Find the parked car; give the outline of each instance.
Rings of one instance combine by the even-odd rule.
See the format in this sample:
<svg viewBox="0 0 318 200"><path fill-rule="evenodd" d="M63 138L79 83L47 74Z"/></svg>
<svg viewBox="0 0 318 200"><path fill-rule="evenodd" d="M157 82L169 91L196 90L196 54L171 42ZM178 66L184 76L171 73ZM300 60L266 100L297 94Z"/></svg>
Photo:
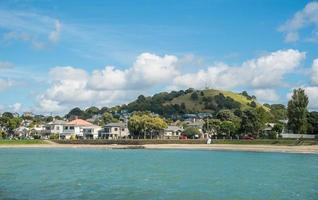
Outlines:
<svg viewBox="0 0 318 200"><path fill-rule="evenodd" d="M186 135L182 134L179 136L179 139L186 139L184 140L188 139Z"/></svg>
<svg viewBox="0 0 318 200"><path fill-rule="evenodd" d="M241 139L246 140L252 140L256 139L252 136L249 135L245 135L241 137Z"/></svg>

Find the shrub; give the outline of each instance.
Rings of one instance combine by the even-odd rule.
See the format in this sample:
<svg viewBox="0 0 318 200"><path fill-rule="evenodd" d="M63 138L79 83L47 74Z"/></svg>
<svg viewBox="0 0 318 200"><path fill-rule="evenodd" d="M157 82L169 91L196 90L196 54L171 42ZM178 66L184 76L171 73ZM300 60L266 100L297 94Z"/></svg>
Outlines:
<svg viewBox="0 0 318 200"><path fill-rule="evenodd" d="M41 136L39 135L34 135L33 138L36 139L41 139Z"/></svg>
<svg viewBox="0 0 318 200"><path fill-rule="evenodd" d="M76 137L73 133L70 137L70 140L76 140Z"/></svg>
<svg viewBox="0 0 318 200"><path fill-rule="evenodd" d="M54 133L50 135L49 138L50 139L59 139L59 134L55 133Z"/></svg>

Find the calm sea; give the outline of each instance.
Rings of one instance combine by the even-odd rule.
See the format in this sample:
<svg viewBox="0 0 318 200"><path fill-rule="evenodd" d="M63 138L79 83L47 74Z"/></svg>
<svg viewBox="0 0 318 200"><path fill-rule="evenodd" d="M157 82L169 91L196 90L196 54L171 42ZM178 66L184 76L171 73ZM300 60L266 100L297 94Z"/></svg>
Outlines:
<svg viewBox="0 0 318 200"><path fill-rule="evenodd" d="M318 155L299 154L239 152L211 151L154 150L117 150L95 149L40 149L0 149L0 199L83 199L136 199L140 200L149 199L205 199L228 200L291 200L295 199L304 200L318 200Z"/></svg>

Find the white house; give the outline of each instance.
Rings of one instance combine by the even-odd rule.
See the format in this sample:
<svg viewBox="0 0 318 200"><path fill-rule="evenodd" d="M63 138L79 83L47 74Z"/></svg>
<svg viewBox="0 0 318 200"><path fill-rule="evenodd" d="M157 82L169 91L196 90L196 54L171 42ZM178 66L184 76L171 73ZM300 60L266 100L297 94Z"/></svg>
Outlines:
<svg viewBox="0 0 318 200"><path fill-rule="evenodd" d="M46 125L44 124L35 124L33 128L32 129L37 132L40 133L46 130Z"/></svg>
<svg viewBox="0 0 318 200"><path fill-rule="evenodd" d="M100 132L100 136L101 138L112 139L126 138L129 137L130 134L126 123L120 122L116 123L110 123L104 126L104 127L103 131Z"/></svg>
<svg viewBox="0 0 318 200"><path fill-rule="evenodd" d="M19 127L14 130L14 136L19 137L25 138L30 136L29 133L29 128L22 126Z"/></svg>
<svg viewBox="0 0 318 200"><path fill-rule="evenodd" d="M70 139L72 135L78 138L89 139L94 139L98 138L98 133L101 129L101 127L93 124L84 120L80 119L75 119L63 125L63 130L60 136L62 138L66 139Z"/></svg>
<svg viewBox="0 0 318 200"><path fill-rule="evenodd" d="M179 139L180 136L183 131L183 128L178 126L168 126L168 127L164 129L164 133L163 135L164 139Z"/></svg>
<svg viewBox="0 0 318 200"><path fill-rule="evenodd" d="M67 122L63 120L54 120L46 124L45 129L46 133L51 134L62 134L63 132L63 127Z"/></svg>

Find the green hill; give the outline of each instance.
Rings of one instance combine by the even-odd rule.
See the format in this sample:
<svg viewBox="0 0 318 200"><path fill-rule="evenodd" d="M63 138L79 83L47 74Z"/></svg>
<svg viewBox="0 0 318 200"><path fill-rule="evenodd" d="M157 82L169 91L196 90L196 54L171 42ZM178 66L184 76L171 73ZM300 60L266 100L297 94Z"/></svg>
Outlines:
<svg viewBox="0 0 318 200"><path fill-rule="evenodd" d="M150 97L145 97L141 95L134 101L122 107L130 112L135 111L151 111L158 114L165 116L178 115L189 113L198 113L200 112L215 113L223 109L237 110L254 109L258 107L263 107L267 111L271 110L270 109L256 102L256 98L253 96L249 96L247 92L239 93L235 93L230 91L226 91L213 89L200 90L188 89L187 90L173 91L169 93L168 92L164 92L156 94Z"/></svg>
<svg viewBox="0 0 318 200"><path fill-rule="evenodd" d="M206 107L203 103L204 99L210 100L221 94L230 99L231 99L235 100L233 101L239 103L241 111L242 110L252 108L251 104L253 101L256 103L256 107L262 107L267 111L269 111L269 108L262 105L256 102L256 99L253 98L248 96L245 96L239 93L235 93L230 91L219 90L213 89L209 89L205 90L201 90L193 91L198 93L198 100L193 100L191 97L192 93L185 94L177 97L168 102L165 103L165 105L171 104L169 105L177 104L181 105L183 103L185 104L187 109L193 110L195 112L212 112L216 111L215 109L211 109L207 108Z"/></svg>

